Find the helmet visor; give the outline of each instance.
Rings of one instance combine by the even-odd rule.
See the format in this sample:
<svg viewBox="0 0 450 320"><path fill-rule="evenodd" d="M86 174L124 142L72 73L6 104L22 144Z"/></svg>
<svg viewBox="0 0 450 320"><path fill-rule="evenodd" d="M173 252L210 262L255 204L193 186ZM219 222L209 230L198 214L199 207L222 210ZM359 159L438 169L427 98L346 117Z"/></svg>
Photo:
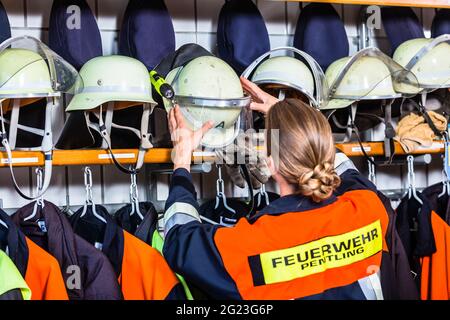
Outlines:
<svg viewBox="0 0 450 320"><path fill-rule="evenodd" d="M307 65L311 72L313 76L314 80L314 95L312 96L307 92L301 88L297 88L305 93L304 94L311 100L311 104L315 107L319 109L321 105L327 105L327 99L328 85L327 85L324 73L319 64L311 56L304 52L293 47L280 47L265 53L255 60L241 75L249 80L251 75L262 62L271 56L280 55L280 52L286 52L290 55L294 55L301 60Z"/></svg>
<svg viewBox="0 0 450 320"><path fill-rule="evenodd" d="M27 36L22 36L15 38L11 38L0 44L0 54L5 64L1 66L0 75L0 96L5 97L23 97L25 92L30 93L26 96L54 96L63 93L74 93L75 85L82 86L82 82L79 78L77 70L70 64L39 40L35 38Z"/></svg>
<svg viewBox="0 0 450 320"><path fill-rule="evenodd" d="M405 67L407 70L411 70L416 76L420 86L426 93L441 88L450 88L450 34L444 34L432 40L414 55Z"/></svg>
<svg viewBox="0 0 450 320"><path fill-rule="evenodd" d="M338 72L332 83L329 84L328 97L328 104L322 109L331 109L345 107L355 101L364 100L372 100L393 99L405 96L413 96L420 90L416 76L411 72L407 70L376 48L367 48L358 52L345 63Z"/></svg>
<svg viewBox="0 0 450 320"><path fill-rule="evenodd" d="M190 127L195 130L200 129L207 121L213 121L213 128L205 134L201 142L202 146L213 149L225 147L233 142L239 133L239 129L243 129L241 120L247 119L250 115L251 111L249 107L251 100L247 95L242 98L230 99L216 99L185 96L175 96L176 103L180 106L182 113Z"/></svg>

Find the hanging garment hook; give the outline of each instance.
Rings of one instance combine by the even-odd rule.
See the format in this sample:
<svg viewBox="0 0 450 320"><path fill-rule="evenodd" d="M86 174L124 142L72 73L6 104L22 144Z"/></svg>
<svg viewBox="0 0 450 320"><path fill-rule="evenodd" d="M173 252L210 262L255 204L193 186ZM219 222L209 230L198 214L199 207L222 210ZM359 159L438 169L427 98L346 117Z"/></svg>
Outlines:
<svg viewBox="0 0 450 320"><path fill-rule="evenodd" d="M441 171L442 175L442 192L438 195L438 199L439 198L445 195L445 194L449 195L449 191L450 191L448 187L449 187L449 182L447 177L446 170L444 169Z"/></svg>
<svg viewBox="0 0 450 320"><path fill-rule="evenodd" d="M131 209L130 216L131 216L135 213L138 215L141 220L145 220L143 215L140 211L139 204L139 196L137 182L137 176L136 172L130 174L131 183L130 184L130 197Z"/></svg>
<svg viewBox="0 0 450 320"><path fill-rule="evenodd" d="M95 217L106 224L107 222L102 216L98 214L96 210L96 206L93 200L93 195L92 188L93 184L92 173L90 167L85 167L84 172L84 180L86 191L86 198L82 213L81 213L80 217L83 217L87 213L88 205L92 205L92 212L94 216Z"/></svg>
<svg viewBox="0 0 450 320"><path fill-rule="evenodd" d="M423 204L422 200L421 200L417 194L416 187L415 177L414 166L414 158L411 154L407 157L408 167L408 182L409 186L408 189L408 196L410 199L412 195L420 204Z"/></svg>
<svg viewBox="0 0 450 320"><path fill-rule="evenodd" d="M24 218L23 221L27 221L33 219L37 214L38 210L43 208L44 206L44 201L43 196L39 196L41 197L37 198L34 204L32 213L29 216ZM35 171L36 175L36 194L40 194L43 188L43 171L41 167L37 167Z"/></svg>
<svg viewBox="0 0 450 320"><path fill-rule="evenodd" d="M266 188L265 184L262 184L260 190L257 195L257 203L256 207L260 207L263 196L264 197L265 203L266 206L270 204L269 196L266 190Z"/></svg>
<svg viewBox="0 0 450 320"><path fill-rule="evenodd" d="M442 180L442 187L443 185L442 191L438 196L438 197L442 197L446 194L450 196L450 184L448 168L449 168L449 150L448 135L447 131L443 131L442 134L444 141L444 152L443 159Z"/></svg>
<svg viewBox="0 0 450 320"><path fill-rule="evenodd" d="M215 208L213 209L217 209L219 207L220 201L221 200L224 207L226 209L236 215L236 211L232 208L228 206L227 201L224 190L224 180L222 179L222 175L221 166L217 164L218 174L218 178L216 182L216 201Z"/></svg>
<svg viewBox="0 0 450 320"><path fill-rule="evenodd" d="M373 162L374 162L374 158L372 157L370 157L371 161L368 160L368 170L369 172L368 177L369 181L371 181L375 186L376 184L376 170L375 166Z"/></svg>

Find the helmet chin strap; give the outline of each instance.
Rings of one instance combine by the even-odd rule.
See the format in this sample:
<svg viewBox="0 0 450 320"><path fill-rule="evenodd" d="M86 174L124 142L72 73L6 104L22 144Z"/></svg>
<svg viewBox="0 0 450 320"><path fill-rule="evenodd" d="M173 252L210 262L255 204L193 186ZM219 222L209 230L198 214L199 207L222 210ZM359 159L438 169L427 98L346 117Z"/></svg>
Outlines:
<svg viewBox="0 0 450 320"><path fill-rule="evenodd" d="M150 135L148 132L149 120L151 112L153 107L147 103L143 104L143 111L141 119L141 123L140 136L141 141L135 166L131 169L126 168L126 167L119 163L114 154L111 147L111 139L110 135L112 124L113 103L109 103L106 115L105 122L103 121L102 106L100 106L100 111L98 116L99 122L99 131L103 139L103 143L102 148L107 149L114 163L119 170L126 174L134 174L140 171L144 163L145 155L147 151L153 147L150 141Z"/></svg>
<svg viewBox="0 0 450 320"><path fill-rule="evenodd" d="M8 163L11 177L14 187L20 196L28 200L34 200L43 196L50 184L52 173L52 153L53 149L52 126L51 122L52 116L52 108L54 104L53 98L47 98L47 103L45 111L45 126L44 133L40 149L44 154L44 179L41 190L34 196L28 195L23 192L18 185L13 168L13 159L12 152L13 148L10 144L7 137L4 123L5 123L2 104L0 102L1 130L1 142L7 153ZM12 112L12 116L10 126L10 131L13 135L13 144L15 148L15 143L17 131L18 111L20 104L15 101Z"/></svg>
<svg viewBox="0 0 450 320"><path fill-rule="evenodd" d="M286 91L284 89L280 89L278 96L278 98L280 101L285 100L286 96Z"/></svg>

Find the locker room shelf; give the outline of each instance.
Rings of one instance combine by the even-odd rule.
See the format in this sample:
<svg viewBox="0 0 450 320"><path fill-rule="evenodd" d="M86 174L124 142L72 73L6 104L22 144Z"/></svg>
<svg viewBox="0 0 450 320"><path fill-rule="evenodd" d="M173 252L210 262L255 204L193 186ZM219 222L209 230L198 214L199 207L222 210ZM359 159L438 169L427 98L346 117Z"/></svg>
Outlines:
<svg viewBox="0 0 450 320"><path fill-rule="evenodd" d="M114 164L106 150L55 150L53 154L53 165L58 166L91 165L109 165ZM13 163L15 167L27 167L42 166L44 162L42 153L33 151L13 151ZM148 151L145 157L145 163L152 164L171 163L171 149L165 148L156 148ZM113 151L120 162L124 164L131 164L135 163L137 155L137 150L133 149L118 149ZM335 146L351 157L363 156L359 143L342 143ZM363 145L368 155L373 156L384 156L384 146L382 142L365 142ZM444 144L439 141L435 141L431 147L421 148L411 154L435 154L444 152ZM213 161L214 155L210 152L204 152L202 153L194 153L193 160L197 161L202 159L206 161ZM7 158L5 152L0 152L0 167L8 167ZM395 144L395 154L400 155L406 154L397 142Z"/></svg>
<svg viewBox="0 0 450 320"><path fill-rule="evenodd" d="M111 157L106 150L55 150L53 153L53 165L58 166L89 165L106 165L113 164ZM42 153L33 151L13 151L13 165L19 167L38 166L43 165L43 157ZM160 149L151 149L145 156L145 163L161 163L170 162L170 157L171 149L158 148ZM132 164L136 162L137 156L137 150L133 149L118 149L113 151L117 159L124 164ZM0 152L0 167L8 166L7 161L7 157L5 152Z"/></svg>
<svg viewBox="0 0 450 320"><path fill-rule="evenodd" d="M291 2L318 2L325 3L342 4L365 5L395 6L419 7L438 8L450 8L450 0L285 0Z"/></svg>
<svg viewBox="0 0 450 320"><path fill-rule="evenodd" d="M341 144L336 144L336 147L350 157L363 156L363 151L362 153L361 146L357 143L343 143ZM436 141L429 147L421 147L414 151L409 154L415 155L444 153L444 143L441 141ZM384 156L384 142L365 142L361 145L363 145L364 149L369 156ZM406 154L399 143L395 141L395 155L404 155Z"/></svg>

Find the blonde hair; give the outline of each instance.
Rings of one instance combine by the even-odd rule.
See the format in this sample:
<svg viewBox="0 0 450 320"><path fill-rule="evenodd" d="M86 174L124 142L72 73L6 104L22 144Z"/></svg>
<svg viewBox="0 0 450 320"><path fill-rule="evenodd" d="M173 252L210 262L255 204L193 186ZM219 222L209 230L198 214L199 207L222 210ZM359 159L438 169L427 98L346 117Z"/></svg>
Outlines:
<svg viewBox="0 0 450 320"><path fill-rule="evenodd" d="M278 150L277 154L272 154L279 173L291 184L296 185L297 193L311 198L316 202L320 202L330 197L341 181L334 169L335 147L331 129L326 119L322 113L299 100L293 99L286 99L275 104L269 111L266 118L267 138L267 150ZM273 139L273 129L278 129L278 139Z"/></svg>

